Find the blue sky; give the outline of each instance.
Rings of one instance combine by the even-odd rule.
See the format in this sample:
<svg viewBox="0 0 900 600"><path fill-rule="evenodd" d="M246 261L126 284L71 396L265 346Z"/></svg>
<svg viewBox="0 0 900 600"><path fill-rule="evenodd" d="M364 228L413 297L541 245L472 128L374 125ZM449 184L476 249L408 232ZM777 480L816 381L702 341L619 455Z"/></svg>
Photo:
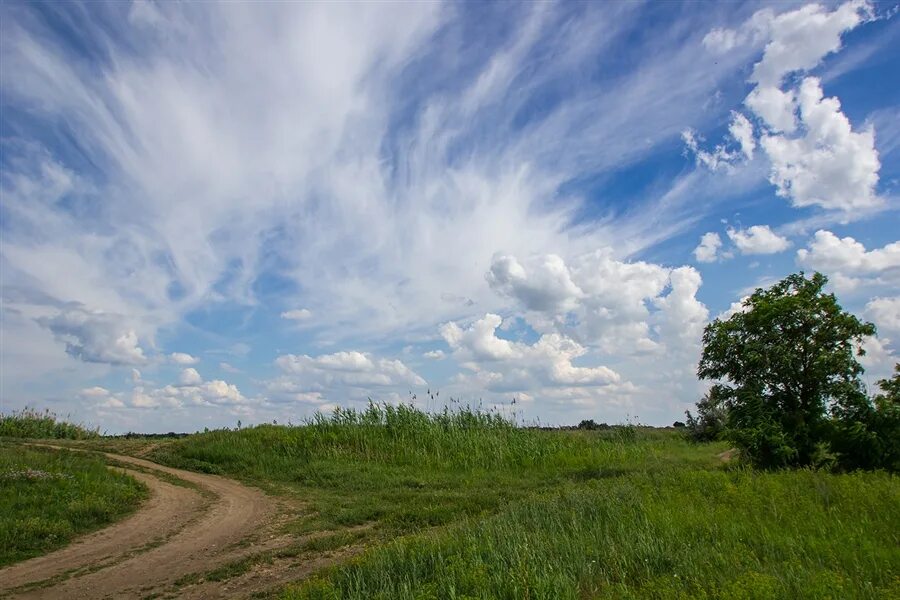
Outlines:
<svg viewBox="0 0 900 600"><path fill-rule="evenodd" d="M823 271L846 308L877 324L880 336L867 341L867 383L891 372L900 342L900 114L900 29L894 3L552 3L178 4L141 3L3 3L0 23L2 348L2 408L45 407L110 430L181 431L274 420L293 421L339 406L362 406L369 399L438 408L452 398L544 423L636 420L665 425L681 417L706 389L695 377L702 328L753 290L799 269Z"/></svg>

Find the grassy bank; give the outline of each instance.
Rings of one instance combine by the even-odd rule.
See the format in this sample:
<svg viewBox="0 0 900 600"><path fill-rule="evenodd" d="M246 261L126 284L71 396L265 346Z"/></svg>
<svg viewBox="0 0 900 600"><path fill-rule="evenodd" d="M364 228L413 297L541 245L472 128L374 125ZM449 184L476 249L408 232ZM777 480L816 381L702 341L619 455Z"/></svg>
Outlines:
<svg viewBox="0 0 900 600"><path fill-rule="evenodd" d="M68 422L47 410L42 412L26 408L21 411L4 414L0 414L0 437L27 439L57 439L80 440L96 439L100 437L99 428L92 429L82 425Z"/></svg>
<svg viewBox="0 0 900 600"><path fill-rule="evenodd" d="M811 472L756 473L749 471L689 471L675 469L659 472L637 473L571 487L514 506L484 521L469 521L447 529L403 539L373 550L355 562L285 592L285 599L364 598L484 598L875 598L900 597L900 486L895 478L884 474L829 475Z"/></svg>
<svg viewBox="0 0 900 600"><path fill-rule="evenodd" d="M77 535L101 527L134 510L147 495L146 488L131 477L110 471L101 459L81 453L27 447L0 441L0 566L42 554L64 545Z"/></svg>
<svg viewBox="0 0 900 600"><path fill-rule="evenodd" d="M723 448L690 445L672 432L626 427L599 432L543 431L518 428L494 415L465 410L430 416L407 407L374 406L363 412L346 411L319 417L304 427L263 426L237 431L213 431L159 445L152 458L173 466L234 476L267 487L277 482L279 490L289 489L312 508L309 515L296 524L299 530L328 529L368 524L373 534L390 537L456 521L461 518L486 515L536 492L571 483L605 478L628 472L667 468L672 465L706 466L718 463L715 454Z"/></svg>

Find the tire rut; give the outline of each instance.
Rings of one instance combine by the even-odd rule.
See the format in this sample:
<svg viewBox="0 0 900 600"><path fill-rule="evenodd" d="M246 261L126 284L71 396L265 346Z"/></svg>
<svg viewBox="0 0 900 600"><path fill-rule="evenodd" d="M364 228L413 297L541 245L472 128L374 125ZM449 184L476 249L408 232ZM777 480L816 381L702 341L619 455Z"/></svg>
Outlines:
<svg viewBox="0 0 900 600"><path fill-rule="evenodd" d="M15 564L0 570L0 597L25 598L142 598L162 592L184 575L212 569L246 552L240 548L261 540L278 509L277 501L258 490L223 477L180 470L135 457L105 453L106 458L141 469L128 471L151 488L151 497L135 514L103 530L90 534L55 552ZM165 473L194 485L213 496L210 501L196 489L175 485L153 474Z"/></svg>

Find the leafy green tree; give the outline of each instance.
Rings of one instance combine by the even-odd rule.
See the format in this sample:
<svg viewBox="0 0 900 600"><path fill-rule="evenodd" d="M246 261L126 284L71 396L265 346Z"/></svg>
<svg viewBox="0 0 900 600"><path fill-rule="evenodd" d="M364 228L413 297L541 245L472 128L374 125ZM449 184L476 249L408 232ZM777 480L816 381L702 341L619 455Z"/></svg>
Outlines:
<svg viewBox="0 0 900 600"><path fill-rule="evenodd" d="M881 468L893 471L900 471L900 364L896 364L893 378L880 380L878 384L882 391L871 400L863 396L851 396L835 404L832 411L834 418L834 429L832 437L832 447L837 454L841 466L848 469L876 469Z"/></svg>
<svg viewBox="0 0 900 600"><path fill-rule="evenodd" d="M709 391L696 405L697 411L696 417L689 411L685 411L687 434L690 439L697 442L705 442L720 439L724 433L726 424L727 409L723 401L727 398L722 394L721 386L713 386Z"/></svg>
<svg viewBox="0 0 900 600"><path fill-rule="evenodd" d="M831 425L826 408L833 404L852 404L865 396L860 378L863 368L856 359L863 354L860 345L864 338L875 333L874 325L861 321L841 308L833 294L824 293L827 277L817 272L808 278L802 273L791 275L767 289L758 289L743 303L743 310L724 320L717 319L705 327L703 338L704 349L698 369L699 378L718 380L717 390L728 410L727 435L755 465L767 467L811 465L830 438Z"/></svg>

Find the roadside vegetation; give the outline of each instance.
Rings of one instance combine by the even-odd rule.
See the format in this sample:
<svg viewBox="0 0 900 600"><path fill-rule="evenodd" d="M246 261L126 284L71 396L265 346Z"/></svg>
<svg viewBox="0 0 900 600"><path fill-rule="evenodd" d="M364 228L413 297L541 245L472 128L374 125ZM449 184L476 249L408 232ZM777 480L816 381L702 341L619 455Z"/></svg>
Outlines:
<svg viewBox="0 0 900 600"><path fill-rule="evenodd" d="M722 444L699 448L672 432L625 425L601 431L545 431L518 427L496 414L466 409L431 415L409 406L372 405L363 411L339 410L331 415L319 415L301 427L266 425L239 430L219 430L198 434L158 446L150 457L171 466L227 475L279 491L288 490L310 506L310 513L295 524L299 531L367 525L371 537L391 537L494 512L537 491L552 489L569 483L608 478L634 471L653 471L675 465L705 467L720 463L715 455L728 447Z"/></svg>
<svg viewBox="0 0 900 600"><path fill-rule="evenodd" d="M636 473L569 486L509 507L500 514L484 520L469 519L450 528L401 539L375 549L355 561L284 591L284 599L443 599L718 598L747 599L810 598L900 598L900 514L900 484L886 473L833 475L809 471L762 473L746 469L712 471L675 468L657 472Z"/></svg>
<svg viewBox="0 0 900 600"><path fill-rule="evenodd" d="M96 439L100 437L99 428L91 429L83 425L70 423L47 410L42 412L27 408L20 411L15 411L9 414L0 414L0 437L35 439L62 439L79 440Z"/></svg>
<svg viewBox="0 0 900 600"><path fill-rule="evenodd" d="M0 442L0 566L42 554L62 546L78 535L101 527L133 511L147 495L146 487L129 476L109 470L102 459L83 453L25 446L8 442Z"/></svg>

